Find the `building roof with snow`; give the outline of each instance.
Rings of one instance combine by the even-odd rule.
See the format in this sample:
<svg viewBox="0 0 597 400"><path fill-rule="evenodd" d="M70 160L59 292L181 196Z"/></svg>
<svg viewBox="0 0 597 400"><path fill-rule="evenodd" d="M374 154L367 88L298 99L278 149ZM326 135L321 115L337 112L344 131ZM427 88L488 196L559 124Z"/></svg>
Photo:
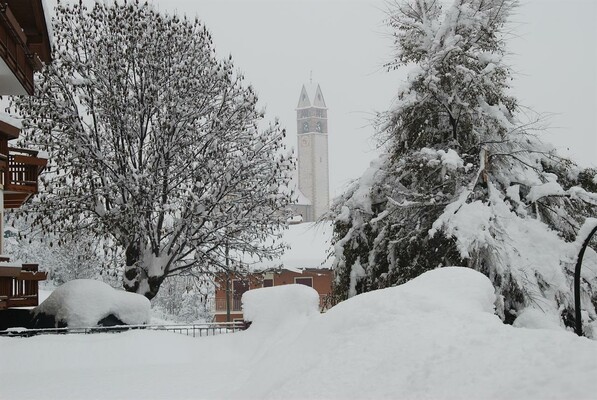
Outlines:
<svg viewBox="0 0 597 400"><path fill-rule="evenodd" d="M293 225L283 232L283 236L282 241L290 246L281 257L273 260L264 260L259 262L255 262L252 266L252 270L262 270L280 267L290 270L298 270L312 268L331 268L332 263L332 259L327 256L331 248L332 228L331 222L316 223L312 222Z"/></svg>

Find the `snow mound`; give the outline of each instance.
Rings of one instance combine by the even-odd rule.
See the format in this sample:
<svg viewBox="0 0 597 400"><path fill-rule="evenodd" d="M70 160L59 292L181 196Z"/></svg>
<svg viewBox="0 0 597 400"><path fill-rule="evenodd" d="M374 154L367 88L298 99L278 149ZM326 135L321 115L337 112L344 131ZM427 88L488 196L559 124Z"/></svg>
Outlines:
<svg viewBox="0 0 597 400"><path fill-rule="evenodd" d="M243 312L245 320L261 326L268 326L277 325L284 320L288 320L319 314L319 295L314 289L305 285L295 284L288 285L256 289L245 292L242 297Z"/></svg>
<svg viewBox="0 0 597 400"><path fill-rule="evenodd" d="M549 313L539 310L531 308L524 309L513 323L513 327L532 329L538 329L561 330L563 329L560 324L560 319L556 313Z"/></svg>
<svg viewBox="0 0 597 400"><path fill-rule="evenodd" d="M88 398L100 392L102 399L358 399L593 399L597 390L597 343L564 330L526 329L503 324L493 312L493 288L485 276L471 269L447 267L430 271L403 285L358 295L337 305L324 314L316 313L314 292L306 286L292 285L254 290L246 293L243 299L254 324L246 331L209 338L192 338L174 333L136 330L114 335L66 335L34 337L26 340L0 337L0 350L11 365L3 374L1 398L40 399ZM524 319L538 321L542 318L527 311L519 316L520 325ZM36 379L31 379L31 359L35 359ZM164 379L164 370L177 379ZM162 350L140 352L140 348ZM273 328L274 319L280 323Z"/></svg>
<svg viewBox="0 0 597 400"><path fill-rule="evenodd" d="M464 314L476 314L480 312L493 315L496 298L493 287L489 279L480 273L469 268L459 267L446 267L429 271L402 285L361 294L339 304L328 311L325 316L334 325L333 330L340 330L353 328L357 325L374 327L380 323L380 314L384 321L391 320L397 321L415 314L424 318L436 318L440 315L457 315L459 319Z"/></svg>
<svg viewBox="0 0 597 400"><path fill-rule="evenodd" d="M80 279L67 282L53 291L48 298L35 309L35 315L42 313L55 316L56 321L64 321L68 327L83 327L96 326L99 321L111 314L126 324L135 325L148 323L150 319L150 301L144 296L115 289L103 282L86 279Z"/></svg>

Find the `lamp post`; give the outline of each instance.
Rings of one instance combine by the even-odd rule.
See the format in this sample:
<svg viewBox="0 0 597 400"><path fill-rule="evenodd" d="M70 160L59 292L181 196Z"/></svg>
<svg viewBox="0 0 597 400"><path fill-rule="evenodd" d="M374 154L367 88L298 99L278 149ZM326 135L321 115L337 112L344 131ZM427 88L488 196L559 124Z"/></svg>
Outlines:
<svg viewBox="0 0 597 400"><path fill-rule="evenodd" d="M229 259L229 249L228 242L226 242L225 249L225 253L226 261L225 259L226 267L226 322L231 322L231 310L230 291L231 293L230 282Z"/></svg>
<svg viewBox="0 0 597 400"><path fill-rule="evenodd" d="M595 225L585 239L582 245L578 255L576 264L575 268L574 283L575 316L575 333L580 336L583 336L582 327L581 302L580 295L581 269L583 259L586 248L587 248L592 237L597 231L597 220L593 219L585 221L585 224L589 223ZM581 233L583 230L581 228Z"/></svg>

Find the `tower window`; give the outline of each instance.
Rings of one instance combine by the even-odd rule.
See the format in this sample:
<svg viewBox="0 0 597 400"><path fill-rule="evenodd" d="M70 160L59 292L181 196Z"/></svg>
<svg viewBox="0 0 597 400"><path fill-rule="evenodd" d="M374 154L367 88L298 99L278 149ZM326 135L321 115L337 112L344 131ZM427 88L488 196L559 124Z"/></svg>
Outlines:
<svg viewBox="0 0 597 400"><path fill-rule="evenodd" d="M309 130L309 126L308 122L304 122L303 127L303 132L308 132Z"/></svg>

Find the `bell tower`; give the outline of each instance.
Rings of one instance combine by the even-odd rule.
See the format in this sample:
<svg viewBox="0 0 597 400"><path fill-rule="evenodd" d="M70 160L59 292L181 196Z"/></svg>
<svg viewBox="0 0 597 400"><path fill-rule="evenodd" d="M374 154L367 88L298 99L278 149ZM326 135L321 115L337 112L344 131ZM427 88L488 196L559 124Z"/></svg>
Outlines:
<svg viewBox="0 0 597 400"><path fill-rule="evenodd" d="M328 147L328 130L327 107L320 86L311 83L302 87L297 108L298 166L298 173L299 191L312 203L306 215L302 216L304 221L315 221L329 210L329 180Z"/></svg>

